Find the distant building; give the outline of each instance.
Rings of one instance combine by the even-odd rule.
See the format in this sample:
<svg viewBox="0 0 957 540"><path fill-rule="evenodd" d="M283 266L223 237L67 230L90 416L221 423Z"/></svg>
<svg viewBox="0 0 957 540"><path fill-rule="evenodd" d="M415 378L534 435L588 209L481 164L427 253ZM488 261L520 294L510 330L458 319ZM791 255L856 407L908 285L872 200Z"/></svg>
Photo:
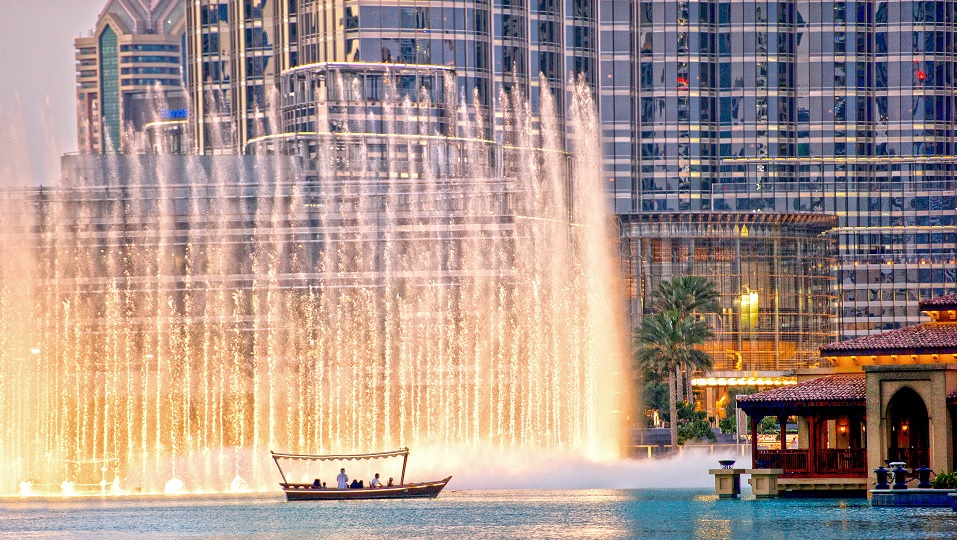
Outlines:
<svg viewBox="0 0 957 540"><path fill-rule="evenodd" d="M81 154L128 153L139 152L156 153L182 149L182 127L188 115L184 90L184 58L185 4L182 0L110 0L102 11L90 36L75 39L76 58L78 149Z"/></svg>

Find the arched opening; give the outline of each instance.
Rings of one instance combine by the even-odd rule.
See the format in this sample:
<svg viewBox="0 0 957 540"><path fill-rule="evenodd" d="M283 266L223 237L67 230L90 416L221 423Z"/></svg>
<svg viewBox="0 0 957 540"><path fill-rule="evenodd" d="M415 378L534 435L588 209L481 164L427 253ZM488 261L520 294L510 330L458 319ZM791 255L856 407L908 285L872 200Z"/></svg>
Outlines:
<svg viewBox="0 0 957 540"><path fill-rule="evenodd" d="M897 461L904 461L909 468L929 465L929 423L926 405L918 393L909 387L904 387L894 394L887 406L887 416L889 420L889 437L888 460L892 462Z"/></svg>

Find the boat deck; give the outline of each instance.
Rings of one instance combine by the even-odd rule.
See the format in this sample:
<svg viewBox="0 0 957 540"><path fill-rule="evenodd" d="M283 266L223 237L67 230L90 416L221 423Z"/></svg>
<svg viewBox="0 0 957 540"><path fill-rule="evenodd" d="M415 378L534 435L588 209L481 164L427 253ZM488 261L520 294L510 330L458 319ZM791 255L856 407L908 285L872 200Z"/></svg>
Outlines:
<svg viewBox="0 0 957 540"><path fill-rule="evenodd" d="M306 483L280 483L289 501L308 500L363 500L384 499L435 498L450 480L451 476L442 480L433 482L424 482L374 488L349 488L345 489L331 488L318 488Z"/></svg>

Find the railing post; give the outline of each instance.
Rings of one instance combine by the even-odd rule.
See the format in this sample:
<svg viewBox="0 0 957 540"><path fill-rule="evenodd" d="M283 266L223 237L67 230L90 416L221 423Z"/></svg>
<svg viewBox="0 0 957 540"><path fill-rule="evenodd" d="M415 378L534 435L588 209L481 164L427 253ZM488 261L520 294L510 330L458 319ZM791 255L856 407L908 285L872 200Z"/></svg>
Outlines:
<svg viewBox="0 0 957 540"><path fill-rule="evenodd" d="M752 468L757 468L756 462L757 460L758 445L757 438L757 423L756 416L749 416L751 434L752 456Z"/></svg>
<svg viewBox="0 0 957 540"><path fill-rule="evenodd" d="M786 432L787 416L779 415L777 418L779 423L781 440L780 443L780 448L782 451L786 449Z"/></svg>

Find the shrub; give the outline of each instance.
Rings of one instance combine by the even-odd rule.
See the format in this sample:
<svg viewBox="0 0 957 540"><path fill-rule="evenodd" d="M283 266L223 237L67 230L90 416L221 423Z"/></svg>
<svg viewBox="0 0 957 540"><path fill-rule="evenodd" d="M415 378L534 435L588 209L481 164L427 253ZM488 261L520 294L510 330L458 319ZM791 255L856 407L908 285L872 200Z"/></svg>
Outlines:
<svg viewBox="0 0 957 540"><path fill-rule="evenodd" d="M677 404L679 421L678 424L678 444L682 446L685 442L706 439L714 442L716 438L711 428L711 424L706 412L702 411L696 411L693 406L684 401L679 401Z"/></svg>
<svg viewBox="0 0 957 540"><path fill-rule="evenodd" d="M937 474L931 484L934 489L957 489L957 472L942 472Z"/></svg>

